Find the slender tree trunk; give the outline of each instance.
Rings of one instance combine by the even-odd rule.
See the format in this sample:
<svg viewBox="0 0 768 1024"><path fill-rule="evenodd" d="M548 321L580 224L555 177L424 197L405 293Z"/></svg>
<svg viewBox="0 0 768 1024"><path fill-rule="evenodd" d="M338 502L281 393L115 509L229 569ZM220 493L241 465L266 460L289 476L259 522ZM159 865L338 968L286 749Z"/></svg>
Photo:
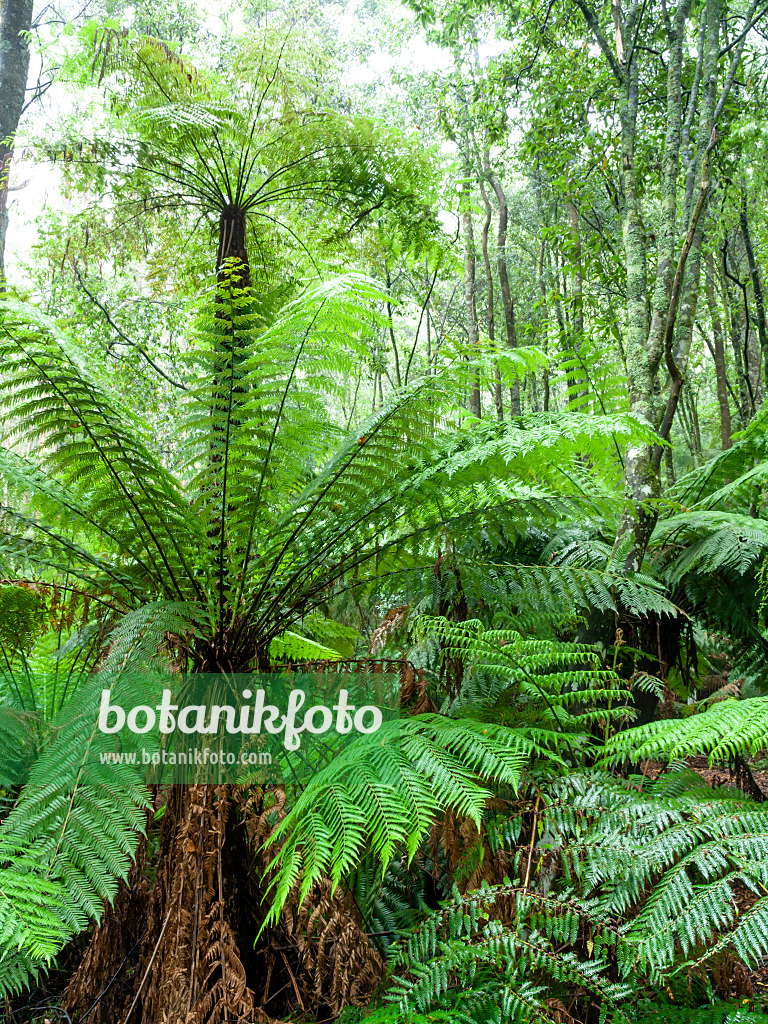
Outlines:
<svg viewBox="0 0 768 1024"><path fill-rule="evenodd" d="M673 456L673 450L671 445L665 448L665 461L667 477L667 485L670 486L674 484L676 479L675 474Z"/></svg>
<svg viewBox="0 0 768 1024"><path fill-rule="evenodd" d="M654 386L655 371L654 355L649 346L648 291L645 235L640 208L635 165L639 79L637 60L625 72L620 108L622 173L621 216L623 245L625 257L627 298L627 330L626 341L629 411L641 421L652 427L655 419ZM659 494L659 479L654 464L650 445L630 443L625 454L625 488L634 505L620 527L619 538L631 532L632 540L625 558L626 569L639 571L654 521L648 502Z"/></svg>
<svg viewBox="0 0 768 1024"><path fill-rule="evenodd" d="M427 345L426 364L427 376L432 373L431 363L432 357L431 330L431 317L429 307L427 305L426 324Z"/></svg>
<svg viewBox="0 0 768 1024"><path fill-rule="evenodd" d="M470 195L471 181L469 164L467 160L462 200L461 221L465 250L464 295L470 356L479 347L479 336L475 297L476 263L475 244ZM481 405L479 371L473 379L469 401L469 409L474 417L481 418Z"/></svg>
<svg viewBox="0 0 768 1024"><path fill-rule="evenodd" d="M483 157L485 173L495 193L499 207L497 242L497 267L505 324L507 344L510 349L515 349L517 346L514 301L512 297L506 258L506 246L508 226L508 206L506 196L498 178L491 168L489 152L486 150ZM520 382L516 380L510 389L510 416L521 416Z"/></svg>
<svg viewBox="0 0 768 1024"><path fill-rule="evenodd" d="M746 427L755 411L754 394L748 374L747 345L748 339L748 325L747 312L741 298L734 290L734 285L743 288L740 282L731 275L728 267L728 241L726 237L721 250L723 261L718 263L718 281L723 299L723 304L727 314L739 397L739 410L742 427ZM743 289L742 294L746 302L746 293Z"/></svg>
<svg viewBox="0 0 768 1024"><path fill-rule="evenodd" d="M401 379L399 355L393 325L392 306L390 298L391 280L389 269L386 272L387 298L386 302L387 320L387 325L394 357L395 372L397 387L401 387Z"/></svg>
<svg viewBox="0 0 768 1024"><path fill-rule="evenodd" d="M13 141L23 109L30 58L29 48L26 35L31 29L33 9L33 0L0 0L0 292L4 290L5 270L5 249L8 225L7 199L11 160L13 155Z"/></svg>
<svg viewBox="0 0 768 1024"><path fill-rule="evenodd" d="M694 454L696 459L697 465L701 464L702 457L703 453L702 448L700 426L696 398L689 386L688 386L686 389L691 421L692 434Z"/></svg>
<svg viewBox="0 0 768 1024"><path fill-rule="evenodd" d="M493 276L488 246L488 238L492 215L492 206L484 183L481 177L479 184L481 195L486 211L481 237L481 244L486 280L487 304L487 327L489 337L492 347L495 342L495 314L494 305L495 301ZM503 421L504 416L503 409L502 383L498 364L495 360L494 369L494 402L498 421Z"/></svg>
<svg viewBox="0 0 768 1024"><path fill-rule="evenodd" d="M718 307L715 289L715 273L714 254L710 252L707 261L706 292L710 315L712 321L714 340L714 358L717 394L720 418L721 448L725 450L731 446L731 436L732 432L730 410L728 398L723 328Z"/></svg>
<svg viewBox="0 0 768 1024"><path fill-rule="evenodd" d="M572 247L571 256L572 263L571 290L573 305L573 320L571 326L573 358L579 365L575 367L570 376L569 386L571 406L576 410L583 409L587 402L588 389L583 359L584 337L583 284L582 250L578 210L570 197L567 206Z"/></svg>
<svg viewBox="0 0 768 1024"><path fill-rule="evenodd" d="M567 330L566 313L563 308L563 304L559 296L562 292L559 280L559 268L557 260L557 253L552 253L548 245L546 251L547 268L551 283L553 296L552 303L554 309L558 335L559 347L561 356L567 352Z"/></svg>
<svg viewBox="0 0 768 1024"><path fill-rule="evenodd" d="M763 294L757 265L751 240L747 216L746 193L743 191L740 215L740 228L746 252L755 301L758 334L762 356L764 373L768 375L768 332Z"/></svg>
<svg viewBox="0 0 768 1024"><path fill-rule="evenodd" d="M675 325L674 346L674 361L683 376L686 371L691 347L699 293L702 252L704 239L704 211L709 194L707 149L715 124L717 70L719 50L720 9L718 0L707 0L702 26L704 49L699 51L702 70L702 97L697 136L696 155L703 154L703 159L689 158L684 147L684 155L687 161L685 218L688 225L695 224L686 262L680 303ZM693 207L696 178L700 179L698 203ZM692 122L691 110L685 126ZM668 404L667 413L673 412Z"/></svg>
<svg viewBox="0 0 768 1024"><path fill-rule="evenodd" d="M548 329L549 321L548 298L544 269L544 264L546 248L546 241L542 239L540 250L538 266L538 282L545 315L545 327L543 333L543 349L546 355L548 352ZM543 394L542 403L544 412L549 412L550 390L550 385L548 368L546 365L543 371Z"/></svg>
<svg viewBox="0 0 768 1024"><path fill-rule="evenodd" d="M762 405L764 393L761 374L762 354L758 337L754 330L750 326L747 338L747 352L748 370L754 396L756 410Z"/></svg>
<svg viewBox="0 0 768 1024"><path fill-rule="evenodd" d="M692 459L694 466L698 466L699 462L697 457L693 429L689 414L686 389L681 390L681 400L679 404L677 420L680 426Z"/></svg>

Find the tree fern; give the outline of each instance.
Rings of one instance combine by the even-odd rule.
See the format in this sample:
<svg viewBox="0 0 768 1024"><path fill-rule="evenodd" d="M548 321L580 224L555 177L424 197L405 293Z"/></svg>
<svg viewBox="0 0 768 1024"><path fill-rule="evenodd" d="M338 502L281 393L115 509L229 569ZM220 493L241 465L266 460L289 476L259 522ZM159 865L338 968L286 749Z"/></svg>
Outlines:
<svg viewBox="0 0 768 1024"><path fill-rule="evenodd" d="M768 819L764 808L735 790L707 787L695 773L682 766L644 788L599 773L576 775L560 780L550 792L548 813L559 844L567 877L584 897L595 896L597 910L612 919L624 919L616 953L624 976L636 970L657 982L671 971L706 962L722 948L732 949L747 964L759 963L768 950L767 906L764 894ZM749 909L739 914L734 899L734 886L740 884L756 896Z"/></svg>
<svg viewBox="0 0 768 1024"><path fill-rule="evenodd" d="M562 863L563 875L557 891L518 881L458 894L409 930L390 949L390 977L385 996L391 1008L372 1013L370 1020L409 1020L411 1014L450 1013L455 1020L556 1020L558 992L586 991L615 1020L646 1019L633 1012L628 998L648 981L658 984L693 967L703 968L726 947L748 964L760 962L766 951L766 812L736 791L706 787L689 769L678 769L641 789L636 778L629 782L598 771L575 773L547 783L541 808L541 833ZM755 894L748 910L737 913L733 890L738 884Z"/></svg>
<svg viewBox="0 0 768 1024"><path fill-rule="evenodd" d="M768 697L755 697L743 700L729 698L719 701L701 712L679 720L653 722L616 735L607 744L604 757L607 763L616 763L625 758L633 759L662 757L674 760L708 753L711 762L731 759L736 755L754 754L768 745Z"/></svg>
<svg viewBox="0 0 768 1024"><path fill-rule="evenodd" d="M595 931L594 954L588 961L556 950L556 945L574 943L584 908L575 901L538 896L512 884L479 889L463 896L457 893L436 912L429 915L403 942L392 947L390 955L391 978L385 998L397 1009L397 1020L409 1020L409 1013L449 1012L451 1019L472 1024L479 1021L518 1022L554 1020L557 1007L556 995L573 986L586 993L601 1007L601 1017L612 1011L612 1020L628 1020L618 1004L630 992L629 986L607 979L608 962L602 954L600 931Z"/></svg>
<svg viewBox="0 0 768 1024"><path fill-rule="evenodd" d="M465 714L486 705L485 715L509 717L512 728L531 729L531 738L542 744L547 743L554 750L567 741L563 733L581 734L577 742L584 742L593 722L602 722L607 729L612 705L617 705L619 715L624 716L629 694L613 670L603 668L597 659L594 649L586 645L525 638L512 629L487 629L477 620L453 623L443 618L424 616L419 620L419 628L439 641L444 657L462 659L465 675L480 674L483 701L457 701ZM501 698L515 693L520 703L505 707ZM472 690L472 682L464 679L461 691ZM526 711L526 705L533 705L535 711Z"/></svg>
<svg viewBox="0 0 768 1024"><path fill-rule="evenodd" d="M25 783L10 813L0 823L0 987L0 994L17 991L92 919L100 919L106 902L114 897L119 879L126 877L139 834L143 831L148 798L141 765L103 763L101 754L116 750L115 737L99 732L92 712L104 688L128 704L144 703L157 690L158 679L135 667L134 658L153 654L166 630L180 628L182 608L151 605L125 618L111 637L110 653L98 674L82 677L48 721L28 713L26 724L36 735L37 758L24 778ZM4 707L19 705L19 692L8 686L2 693ZM30 678L28 689L42 691L46 681ZM0 760L5 763L9 750L0 745ZM9 740L0 734L0 744Z"/></svg>

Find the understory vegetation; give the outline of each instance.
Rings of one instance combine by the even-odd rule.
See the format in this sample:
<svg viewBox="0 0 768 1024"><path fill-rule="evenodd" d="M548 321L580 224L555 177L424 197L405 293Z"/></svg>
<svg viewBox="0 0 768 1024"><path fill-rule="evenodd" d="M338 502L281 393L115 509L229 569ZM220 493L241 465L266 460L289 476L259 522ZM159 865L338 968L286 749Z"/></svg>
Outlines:
<svg viewBox="0 0 768 1024"><path fill-rule="evenodd" d="M373 0L304 4L266 0L59 3L0 0L0 1021L83 1024L361 1024L758 1024L768 1021L768 319L768 9L757 0ZM344 678L360 694L389 693L397 715L297 770L160 783L123 752L143 749L96 725L100 707L143 707L182 680L237 678Z"/></svg>

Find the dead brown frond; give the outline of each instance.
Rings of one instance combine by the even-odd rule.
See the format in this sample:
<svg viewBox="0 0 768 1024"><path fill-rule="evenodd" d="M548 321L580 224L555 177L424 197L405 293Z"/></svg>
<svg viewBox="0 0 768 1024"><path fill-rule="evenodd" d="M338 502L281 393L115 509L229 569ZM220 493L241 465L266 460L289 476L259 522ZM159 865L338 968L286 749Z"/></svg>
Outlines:
<svg viewBox="0 0 768 1024"><path fill-rule="evenodd" d="M301 904L297 887L287 901L278 925L266 932L264 944L258 952L265 958L266 967L260 1003L263 1008L274 1006L285 1012L291 1007L320 1016L337 1015L346 1006L364 1006L383 977L384 962L365 933L360 914L352 896L332 887L330 879L324 879L313 887ZM265 889L271 880L269 866L275 851L260 848L285 815L285 794L281 787L260 796L253 794L241 801L240 808L261 872L262 883Z"/></svg>
<svg viewBox="0 0 768 1024"><path fill-rule="evenodd" d="M407 620L409 605L403 605L389 610L382 621L372 634L369 649L369 655L374 656L384 650L395 637L397 633L403 629Z"/></svg>

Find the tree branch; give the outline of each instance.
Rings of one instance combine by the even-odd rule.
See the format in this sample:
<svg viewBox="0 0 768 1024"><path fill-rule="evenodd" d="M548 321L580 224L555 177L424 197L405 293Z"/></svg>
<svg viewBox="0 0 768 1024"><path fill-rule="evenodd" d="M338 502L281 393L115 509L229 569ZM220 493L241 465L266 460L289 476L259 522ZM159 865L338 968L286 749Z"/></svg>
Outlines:
<svg viewBox="0 0 768 1024"><path fill-rule="evenodd" d="M186 391L186 386L172 379L160 368L140 345L128 338L113 320L107 308L92 294L84 283L77 267L73 261L73 269L80 287L93 304L99 309L109 325L118 335L125 344L137 350L153 368L159 374L174 387Z"/></svg>

